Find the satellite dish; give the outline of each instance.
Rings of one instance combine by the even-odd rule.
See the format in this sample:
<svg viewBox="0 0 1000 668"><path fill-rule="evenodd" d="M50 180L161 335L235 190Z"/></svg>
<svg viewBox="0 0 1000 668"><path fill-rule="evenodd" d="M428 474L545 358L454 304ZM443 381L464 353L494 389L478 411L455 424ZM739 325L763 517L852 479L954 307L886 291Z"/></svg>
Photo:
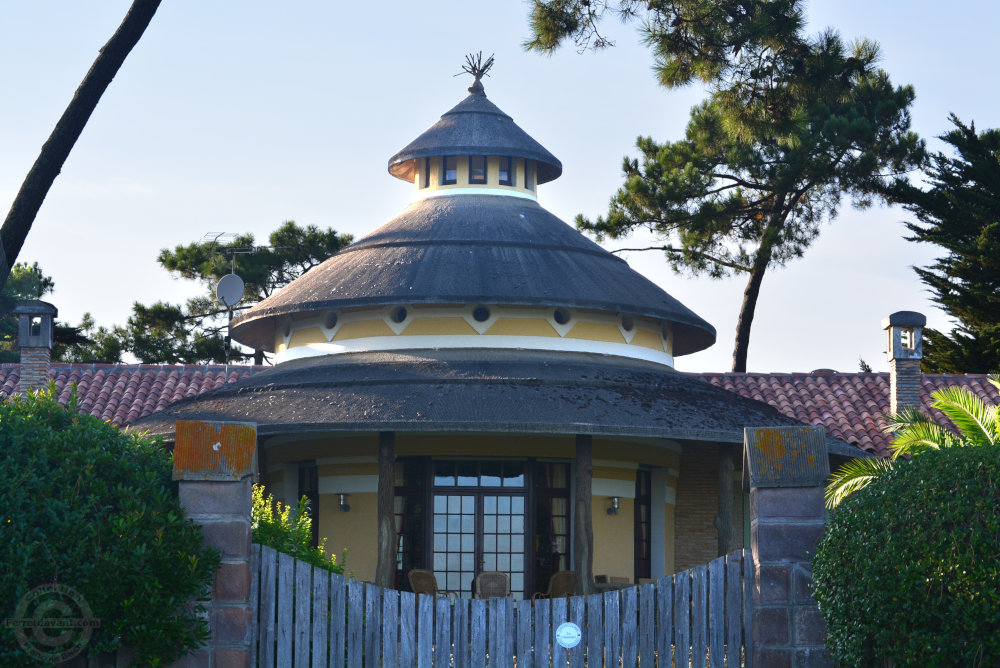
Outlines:
<svg viewBox="0 0 1000 668"><path fill-rule="evenodd" d="M218 301L229 309L235 306L242 298L244 294L244 282L237 274L231 273L221 278L216 289L216 293Z"/></svg>

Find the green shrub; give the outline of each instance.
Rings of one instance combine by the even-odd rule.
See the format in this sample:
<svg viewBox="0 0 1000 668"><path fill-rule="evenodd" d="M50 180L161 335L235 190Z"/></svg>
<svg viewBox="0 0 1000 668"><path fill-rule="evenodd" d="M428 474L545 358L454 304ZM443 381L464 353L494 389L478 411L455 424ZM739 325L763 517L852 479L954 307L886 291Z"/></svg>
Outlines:
<svg viewBox="0 0 1000 668"><path fill-rule="evenodd" d="M827 645L835 659L844 666L1000 666L1000 445L974 447L957 447L925 452L909 461L899 460L893 470L877 478L869 486L848 498L832 515L813 560L815 595L828 627Z"/></svg>
<svg viewBox="0 0 1000 668"><path fill-rule="evenodd" d="M161 445L134 434L126 434L99 419L77 412L75 406L61 407L49 393L0 404L0 556L4 568L0 574L0 601L5 608L0 617L12 617L17 602L34 587L56 582L82 594L101 628L95 629L84 651L94 655L128 645L134 647L136 665L162 665L181 657L207 639L207 625L191 601L208 594L219 559L217 553L203 547L200 529L184 518L171 477L171 456ZM12 631L0 626L0 666L36 665L20 648Z"/></svg>
<svg viewBox="0 0 1000 668"><path fill-rule="evenodd" d="M310 564L343 575L344 568L342 563L338 563L336 555L326 555L325 550L326 538L321 539L316 547L311 546L312 530L312 521L309 511L308 499L304 496L299 499L296 511L292 514L290 506L274 499L273 495L265 495L264 485L255 484L252 491L252 541L275 549L280 552L292 555Z"/></svg>

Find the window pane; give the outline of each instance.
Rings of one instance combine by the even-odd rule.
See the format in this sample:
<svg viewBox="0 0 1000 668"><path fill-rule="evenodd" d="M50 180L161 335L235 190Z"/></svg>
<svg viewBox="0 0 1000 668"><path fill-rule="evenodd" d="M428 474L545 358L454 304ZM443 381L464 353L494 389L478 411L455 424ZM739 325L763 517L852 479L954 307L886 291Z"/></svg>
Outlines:
<svg viewBox="0 0 1000 668"><path fill-rule="evenodd" d="M503 466L503 486L508 487L524 487L524 464L519 462L506 462Z"/></svg>
<svg viewBox="0 0 1000 668"><path fill-rule="evenodd" d="M486 183L486 156L469 156L469 183Z"/></svg>
<svg viewBox="0 0 1000 668"><path fill-rule="evenodd" d="M436 462L434 466L434 484L442 486L455 486L455 466L453 462Z"/></svg>
<svg viewBox="0 0 1000 668"><path fill-rule="evenodd" d="M443 158L444 170L443 168L441 183L446 185L457 183L457 156L448 156Z"/></svg>
<svg viewBox="0 0 1000 668"><path fill-rule="evenodd" d="M485 487L499 487L501 484L501 462L484 462L481 466L481 485Z"/></svg>
<svg viewBox="0 0 1000 668"><path fill-rule="evenodd" d="M511 163L511 158L507 157L502 157L498 159L499 165L499 183L502 185L507 185L509 186L514 185L512 176Z"/></svg>
<svg viewBox="0 0 1000 668"><path fill-rule="evenodd" d="M524 497L518 497L512 498L512 512L516 514L520 514L524 513Z"/></svg>
<svg viewBox="0 0 1000 668"><path fill-rule="evenodd" d="M462 513L466 514L470 514L474 513L474 496L462 496Z"/></svg>
<svg viewBox="0 0 1000 668"><path fill-rule="evenodd" d="M457 477L459 486L476 486L478 483L478 464L475 462L459 462L457 468Z"/></svg>
<svg viewBox="0 0 1000 668"><path fill-rule="evenodd" d="M457 514L461 512L461 496L448 496L448 512Z"/></svg>

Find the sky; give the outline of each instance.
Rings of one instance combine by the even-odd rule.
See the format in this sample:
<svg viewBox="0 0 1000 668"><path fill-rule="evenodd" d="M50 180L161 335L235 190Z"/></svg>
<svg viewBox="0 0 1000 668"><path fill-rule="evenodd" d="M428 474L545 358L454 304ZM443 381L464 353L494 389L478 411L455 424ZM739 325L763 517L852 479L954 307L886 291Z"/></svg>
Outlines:
<svg viewBox="0 0 1000 668"><path fill-rule="evenodd" d="M18 260L40 263L56 284L48 299L59 308L59 319L75 325L87 311L102 325L124 324L134 302L179 301L205 291L199 284L173 278L154 261L160 249L201 240L208 233L254 233L260 243L286 219L363 236L401 212L411 200L412 186L387 174L387 160L465 96L470 77L458 76L466 53L495 54L496 64L484 83L489 98L563 162L563 176L539 188L539 203L570 224L577 213L599 216L622 181L621 164L640 134L662 141L682 138L690 107L704 96L699 87L670 92L656 85L649 55L634 27L611 20L604 26L617 45L608 51L579 53L571 43L549 57L523 51L529 5L521 0L351 3L305 0L295 2L166 0L102 99L47 197ZM765 372L858 371L860 356L876 370L887 370L881 319L898 310L920 310L933 328L949 329L953 324L933 305L911 267L932 263L936 248L904 241L906 211L882 206L856 212L847 203L802 258L767 273L750 336L748 370ZM1000 19L1000 2L970 1L951 3L812 0L806 4L810 33L834 27L848 40L865 36L881 44L883 66L894 83L914 85L913 127L935 151L946 148L935 137L948 130L950 111L981 129L1000 126L1000 107L992 49ZM101 47L111 36L131 4L123 0L0 2L0 204L6 213L28 169ZM623 254L630 264L712 324L719 336L709 350L676 359L681 371L728 371L745 278L716 280L673 274L657 252ZM642 237L604 243L608 249L639 246Z"/></svg>

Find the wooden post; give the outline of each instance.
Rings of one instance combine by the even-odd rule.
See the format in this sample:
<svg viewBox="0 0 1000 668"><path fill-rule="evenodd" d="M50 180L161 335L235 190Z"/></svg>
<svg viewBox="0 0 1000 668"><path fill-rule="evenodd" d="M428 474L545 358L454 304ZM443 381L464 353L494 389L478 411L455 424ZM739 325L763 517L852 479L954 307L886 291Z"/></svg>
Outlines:
<svg viewBox="0 0 1000 668"><path fill-rule="evenodd" d="M593 469L592 464L592 437L588 435L576 435L576 485L574 541L575 567L582 594L586 595L594 592L593 562L592 484Z"/></svg>
<svg viewBox="0 0 1000 668"><path fill-rule="evenodd" d="M397 545L394 512L394 497L395 477L394 472L395 450L395 432L380 432L378 446L378 469L377 514L378 527L377 546L378 551L375 584L384 588L391 588L394 584Z"/></svg>
<svg viewBox="0 0 1000 668"><path fill-rule="evenodd" d="M717 530L718 546L718 556L724 556L735 549L733 536L734 532L733 480L734 476L734 447L729 445L720 445L720 453L718 475L718 513L714 519L714 525Z"/></svg>

